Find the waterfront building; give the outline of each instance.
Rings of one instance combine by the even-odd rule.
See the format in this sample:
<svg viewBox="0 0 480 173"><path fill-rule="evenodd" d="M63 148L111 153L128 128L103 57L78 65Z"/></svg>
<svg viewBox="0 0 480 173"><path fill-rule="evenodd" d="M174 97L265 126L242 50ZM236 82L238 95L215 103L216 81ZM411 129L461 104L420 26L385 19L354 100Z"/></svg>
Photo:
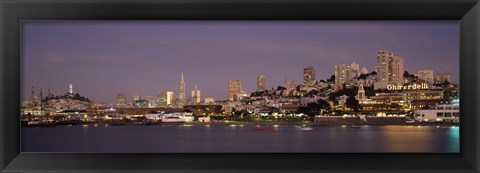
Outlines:
<svg viewBox="0 0 480 173"><path fill-rule="evenodd" d="M357 98L357 99L361 105L362 104L365 103L367 99L366 100L365 91L363 85L364 84L360 84L358 91Z"/></svg>
<svg viewBox="0 0 480 173"><path fill-rule="evenodd" d="M257 78L257 91L262 91L266 90L266 83L265 79L266 80L264 75L259 75Z"/></svg>
<svg viewBox="0 0 480 173"><path fill-rule="evenodd" d="M183 73L181 75L180 87L179 94L178 105L179 107L183 107L185 104L185 85Z"/></svg>
<svg viewBox="0 0 480 173"><path fill-rule="evenodd" d="M204 103L207 104L211 104L215 103L215 100L213 96L207 96L206 98L205 96L205 100Z"/></svg>
<svg viewBox="0 0 480 173"><path fill-rule="evenodd" d="M443 104L441 105L437 105L434 107L429 109L425 109L415 110L414 113L414 118L416 121L425 122L459 122L459 117L460 115L459 110L459 106L457 105L447 104Z"/></svg>
<svg viewBox="0 0 480 173"><path fill-rule="evenodd" d="M411 108L412 110L427 109L435 108L437 105L448 104L451 102L447 99L427 99L425 100L415 100L411 101Z"/></svg>
<svg viewBox="0 0 480 173"><path fill-rule="evenodd" d="M172 106L174 103L174 92L172 91L167 91L166 94L166 102L167 106Z"/></svg>
<svg viewBox="0 0 480 173"><path fill-rule="evenodd" d="M315 70L313 66L309 66L309 67L304 68L303 76L304 80L304 85L311 85L315 84Z"/></svg>
<svg viewBox="0 0 480 173"><path fill-rule="evenodd" d="M430 84L433 84L434 80L434 74L432 70L421 70L417 72L416 77L417 75L419 79L421 79Z"/></svg>
<svg viewBox="0 0 480 173"><path fill-rule="evenodd" d="M227 97L229 101L237 101L238 95L243 91L242 86L242 81L238 78L234 78L230 80L229 79L228 92L228 97Z"/></svg>
<svg viewBox="0 0 480 173"><path fill-rule="evenodd" d="M116 102L117 106L125 106L127 103L127 98L125 93L117 93L116 98Z"/></svg>
<svg viewBox="0 0 480 173"><path fill-rule="evenodd" d="M445 81L449 82L451 81L451 77L449 73L436 73L434 76L434 83L437 84L441 84L445 82Z"/></svg>
<svg viewBox="0 0 480 173"><path fill-rule="evenodd" d="M197 85L195 85L195 89L193 90L192 90L191 94L192 92L191 96L192 94L192 102L193 104L197 104L201 102L201 94L200 90L197 89Z"/></svg>
<svg viewBox="0 0 480 173"><path fill-rule="evenodd" d="M386 82L394 84L403 84L404 80L403 79L404 67L403 58L399 56L394 55L392 52L388 51L378 51L377 54L377 64L376 71L380 82Z"/></svg>
<svg viewBox="0 0 480 173"><path fill-rule="evenodd" d="M390 116L405 116L405 112L401 105L393 103L389 104L362 104L361 107L362 107L361 112L362 114L379 116L379 117Z"/></svg>

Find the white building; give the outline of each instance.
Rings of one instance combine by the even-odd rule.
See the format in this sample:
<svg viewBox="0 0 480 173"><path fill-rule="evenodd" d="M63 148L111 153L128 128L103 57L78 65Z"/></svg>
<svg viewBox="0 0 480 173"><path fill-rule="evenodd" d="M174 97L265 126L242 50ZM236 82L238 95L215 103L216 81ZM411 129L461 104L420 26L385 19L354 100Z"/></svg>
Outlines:
<svg viewBox="0 0 480 173"><path fill-rule="evenodd" d="M459 106L457 105L438 105L433 109L427 109L423 110L423 109L418 110L414 110L414 117L416 121L425 122L440 122L447 121L458 122L459 120L460 113L459 112Z"/></svg>
<svg viewBox="0 0 480 173"><path fill-rule="evenodd" d="M420 78L419 79L425 80L428 83L433 84L434 80L434 72L431 70L421 70L419 71L418 71L416 75Z"/></svg>
<svg viewBox="0 0 480 173"><path fill-rule="evenodd" d="M449 82L451 81L451 77L449 73L438 73L434 75L434 83L436 84L440 84L445 82L445 81Z"/></svg>

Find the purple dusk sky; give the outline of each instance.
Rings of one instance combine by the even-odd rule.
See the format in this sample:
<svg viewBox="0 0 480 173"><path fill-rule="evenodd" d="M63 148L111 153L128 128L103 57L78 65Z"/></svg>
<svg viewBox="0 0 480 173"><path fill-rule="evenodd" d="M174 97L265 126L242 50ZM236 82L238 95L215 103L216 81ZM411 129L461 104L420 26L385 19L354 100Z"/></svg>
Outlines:
<svg viewBox="0 0 480 173"><path fill-rule="evenodd" d="M265 74L267 88L283 85L284 79L289 78L300 84L303 80L303 68L307 66L315 66L317 80L329 78L334 72L334 66L342 63L349 64L355 62L373 72L376 65L376 52L380 50L389 50L404 58L405 70L412 72L429 68L435 72L450 73L454 82L459 82L459 28L458 21L279 21L50 21L30 21L22 23L22 100L29 99L32 80L38 94L41 86L45 97L49 87L55 95L65 94L68 90L68 84L72 83L76 92L93 100L105 102L113 102L117 92L124 92L131 101L134 93L138 93L144 96L156 96L159 91L172 90L178 98L179 87L181 72L185 73L186 97L190 97L191 91L196 84L201 91L202 99L206 96L214 96L216 100L223 100L227 97L228 79L238 76L243 82L243 89L248 92L255 92L257 75Z"/></svg>

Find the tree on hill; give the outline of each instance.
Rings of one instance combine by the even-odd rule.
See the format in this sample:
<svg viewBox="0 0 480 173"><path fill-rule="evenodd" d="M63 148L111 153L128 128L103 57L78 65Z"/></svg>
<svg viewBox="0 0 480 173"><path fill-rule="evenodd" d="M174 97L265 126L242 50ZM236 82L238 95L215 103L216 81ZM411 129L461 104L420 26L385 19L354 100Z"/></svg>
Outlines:
<svg viewBox="0 0 480 173"><path fill-rule="evenodd" d="M355 97L356 96L349 96L347 99L345 104L348 108L353 109L353 110L355 114L360 111L361 107L358 101Z"/></svg>
<svg viewBox="0 0 480 173"><path fill-rule="evenodd" d="M330 104L327 101L320 99L315 102L308 103L306 107L299 107L297 111L297 113L302 113L306 115L312 119L315 117L313 116L320 114L321 112L331 110Z"/></svg>

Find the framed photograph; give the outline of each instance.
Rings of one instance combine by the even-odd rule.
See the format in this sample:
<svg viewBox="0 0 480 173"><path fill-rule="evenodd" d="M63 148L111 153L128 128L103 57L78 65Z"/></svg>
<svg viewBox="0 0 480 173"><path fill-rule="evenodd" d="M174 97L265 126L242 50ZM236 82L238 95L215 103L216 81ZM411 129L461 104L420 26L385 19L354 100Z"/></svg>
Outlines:
<svg viewBox="0 0 480 173"><path fill-rule="evenodd" d="M179 1L1 1L1 39L0 106L1 127L0 167L2 172L113 172L119 171L136 172L345 172L479 172L479 75L480 7L477 0L453 1L395 1L383 2L357 1Z"/></svg>

